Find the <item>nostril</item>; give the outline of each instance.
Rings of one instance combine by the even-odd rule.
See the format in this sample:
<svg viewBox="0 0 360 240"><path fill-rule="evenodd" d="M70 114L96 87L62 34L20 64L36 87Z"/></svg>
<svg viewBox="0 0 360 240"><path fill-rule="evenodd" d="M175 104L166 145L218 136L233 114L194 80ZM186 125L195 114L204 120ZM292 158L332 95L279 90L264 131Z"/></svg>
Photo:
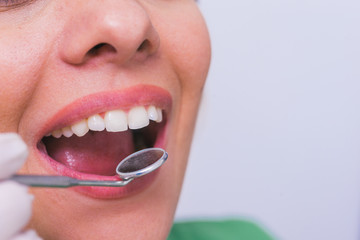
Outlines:
<svg viewBox="0 0 360 240"><path fill-rule="evenodd" d="M150 44L149 40L144 40L138 48L137 50L138 52L142 52L149 48Z"/></svg>
<svg viewBox="0 0 360 240"><path fill-rule="evenodd" d="M93 56L97 56L101 54L103 52L114 52L115 54L116 50L113 46L112 46L106 43L101 43L99 44L98 44L92 48L88 51L88 55Z"/></svg>
<svg viewBox="0 0 360 240"><path fill-rule="evenodd" d="M96 50L100 48L105 45L107 44L105 43L101 43L99 44L94 47L93 46L93 50Z"/></svg>

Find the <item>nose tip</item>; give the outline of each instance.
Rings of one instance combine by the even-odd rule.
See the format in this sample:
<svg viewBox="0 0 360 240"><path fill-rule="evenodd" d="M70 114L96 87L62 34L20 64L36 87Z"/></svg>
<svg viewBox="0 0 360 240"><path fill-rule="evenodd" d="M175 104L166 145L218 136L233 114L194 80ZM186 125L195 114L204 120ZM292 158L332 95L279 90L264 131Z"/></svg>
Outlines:
<svg viewBox="0 0 360 240"><path fill-rule="evenodd" d="M122 1L123 5L117 3L118 8L102 6L100 8L98 4L88 6L80 10L75 12L75 17L70 18L65 28L67 33L62 41L60 53L63 60L68 63L76 65L83 64L94 59L120 64L128 61L132 59L143 59L153 54L158 50L160 43L159 36L150 19L145 9L138 4L131 1Z"/></svg>

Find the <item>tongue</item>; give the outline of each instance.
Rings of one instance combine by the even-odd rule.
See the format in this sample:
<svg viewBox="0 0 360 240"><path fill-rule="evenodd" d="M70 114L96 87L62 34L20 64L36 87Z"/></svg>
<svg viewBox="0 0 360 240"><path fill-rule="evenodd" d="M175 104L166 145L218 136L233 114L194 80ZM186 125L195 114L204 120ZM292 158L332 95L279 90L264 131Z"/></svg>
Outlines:
<svg viewBox="0 0 360 240"><path fill-rule="evenodd" d="M59 140L52 137L45 138L44 141L48 155L57 161L76 171L100 175L115 175L116 166L117 166L119 162L127 156L134 152L134 148L133 139L131 131L120 132L116 133L110 133L105 131L99 132L94 132L90 131L83 137L72 136L71 138L61 137Z"/></svg>

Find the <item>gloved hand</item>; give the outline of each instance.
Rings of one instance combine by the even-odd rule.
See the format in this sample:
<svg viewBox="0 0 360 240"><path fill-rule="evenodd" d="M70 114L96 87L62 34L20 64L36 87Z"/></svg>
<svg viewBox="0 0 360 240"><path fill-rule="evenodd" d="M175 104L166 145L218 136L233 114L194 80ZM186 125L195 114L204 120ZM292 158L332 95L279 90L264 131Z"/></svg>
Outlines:
<svg viewBox="0 0 360 240"><path fill-rule="evenodd" d="M16 172L24 163L27 157L28 153L27 147L20 137L20 136L14 133L0 133L0 240L40 240L41 238L37 235L35 231L31 230L24 232L22 230L29 220L31 216L31 207L33 196L28 193L28 188L13 181L7 180L7 178Z"/></svg>

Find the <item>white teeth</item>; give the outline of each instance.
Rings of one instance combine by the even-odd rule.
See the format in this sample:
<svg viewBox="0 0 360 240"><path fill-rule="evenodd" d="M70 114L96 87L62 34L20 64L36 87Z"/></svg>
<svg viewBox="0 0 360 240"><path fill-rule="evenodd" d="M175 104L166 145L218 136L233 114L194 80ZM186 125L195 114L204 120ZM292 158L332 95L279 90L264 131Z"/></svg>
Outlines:
<svg viewBox="0 0 360 240"><path fill-rule="evenodd" d="M134 107L127 113L121 110L115 110L109 111L105 113L104 120L98 113L86 119L84 119L70 126L59 129L47 134L59 139L62 135L69 138L74 134L79 137L84 136L89 130L96 131L102 131L106 129L109 132L117 132L126 131L128 128L133 129L139 129L148 126L151 120L157 122L161 122L163 118L161 109L151 105L146 110L144 106L140 106Z"/></svg>
<svg viewBox="0 0 360 240"><path fill-rule="evenodd" d="M106 112L105 117L105 122L106 130L109 132L113 132L126 131L128 128L127 120L127 116L125 112L121 110L112 110L114 111L110 111Z"/></svg>
<svg viewBox="0 0 360 240"><path fill-rule="evenodd" d="M100 115L96 114L88 118L87 123L90 130L97 131L103 131L105 128L105 123L103 119Z"/></svg>
<svg viewBox="0 0 360 240"><path fill-rule="evenodd" d="M72 129L73 133L79 137L81 137L85 135L89 130L87 123L87 122L85 119L71 126L71 131Z"/></svg>
<svg viewBox="0 0 360 240"><path fill-rule="evenodd" d="M155 121L158 119L158 115L157 110L155 106L149 106L148 111L147 109L149 119Z"/></svg>
<svg viewBox="0 0 360 240"><path fill-rule="evenodd" d="M58 138L60 138L62 135L62 131L60 130L56 130L51 133L53 137Z"/></svg>
<svg viewBox="0 0 360 240"><path fill-rule="evenodd" d="M156 122L158 122L158 123L162 121L163 117L162 114L162 110L158 108L157 107L158 119L157 118Z"/></svg>
<svg viewBox="0 0 360 240"><path fill-rule="evenodd" d="M64 136L69 138L70 137L74 134L70 127L65 127L62 129L62 133Z"/></svg>
<svg viewBox="0 0 360 240"><path fill-rule="evenodd" d="M143 106L138 106L140 107L135 107L131 109L128 113L128 124L130 129L137 129L142 128L148 125L149 124L149 120L147 112Z"/></svg>

